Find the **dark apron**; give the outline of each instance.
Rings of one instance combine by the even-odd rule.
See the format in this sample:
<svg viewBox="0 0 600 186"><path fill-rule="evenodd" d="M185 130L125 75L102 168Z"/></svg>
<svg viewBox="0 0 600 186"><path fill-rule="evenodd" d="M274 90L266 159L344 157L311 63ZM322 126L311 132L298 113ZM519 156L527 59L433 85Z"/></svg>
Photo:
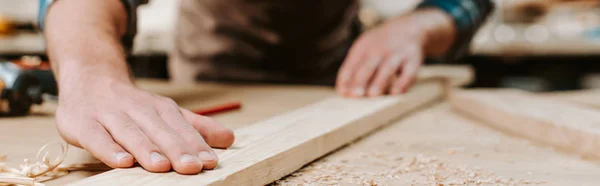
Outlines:
<svg viewBox="0 0 600 186"><path fill-rule="evenodd" d="M179 70L194 74L195 79L209 81L305 84L322 84L329 85L333 84L338 70L354 40L359 35L361 28L357 14L359 3L353 0L220 0L181 0L180 10L175 32L175 49L172 53L171 63L179 63ZM179 73L173 68L170 73Z"/></svg>

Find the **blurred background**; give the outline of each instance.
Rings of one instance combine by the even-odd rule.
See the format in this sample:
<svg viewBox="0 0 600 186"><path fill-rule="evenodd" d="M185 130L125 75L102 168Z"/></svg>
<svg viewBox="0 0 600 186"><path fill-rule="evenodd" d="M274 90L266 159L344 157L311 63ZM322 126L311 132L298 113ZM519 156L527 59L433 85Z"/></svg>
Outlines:
<svg viewBox="0 0 600 186"><path fill-rule="evenodd" d="M600 0L496 0L497 10L478 33L472 43L470 56L458 62L464 64L472 64L476 70L477 79L470 87L508 87L534 91L549 91L600 88ZM170 76L166 71L167 55L173 45L172 37L178 0L151 0L149 4L141 7L139 11L138 35L135 42L134 54L130 61L134 74L139 77L166 79ZM38 56L45 60L43 38L36 30L35 24L37 15L38 0L0 0L0 59L7 60L20 59L24 56ZM366 30L375 26L385 20L411 10L420 0L362 0L360 16Z"/></svg>

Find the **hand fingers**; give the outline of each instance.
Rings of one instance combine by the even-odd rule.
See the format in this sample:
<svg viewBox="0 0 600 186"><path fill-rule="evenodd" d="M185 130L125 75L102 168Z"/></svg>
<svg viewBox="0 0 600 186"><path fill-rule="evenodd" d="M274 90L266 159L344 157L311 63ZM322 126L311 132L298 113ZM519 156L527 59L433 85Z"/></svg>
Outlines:
<svg viewBox="0 0 600 186"><path fill-rule="evenodd" d="M387 57L383 63L379 67L376 72L376 74L371 83L368 90L368 96L374 97L375 96L379 96L383 94L388 88L390 84L390 81L399 69L400 66L402 65L403 55L395 54L394 55Z"/></svg>
<svg viewBox="0 0 600 186"><path fill-rule="evenodd" d="M199 133L182 115L177 104L173 101L169 99L162 98L166 100L158 106L157 110L160 116L174 131L178 133L183 140L194 150L203 164L203 169L214 169L217 165L217 157L210 146L206 144L205 140L203 138Z"/></svg>
<svg viewBox="0 0 600 186"><path fill-rule="evenodd" d="M391 87L390 93L394 95L400 94L405 92L409 87L410 85L414 80L417 74L418 70L421 65L422 59L421 57L417 57L413 58L407 59L406 63L403 67L398 79L396 79L396 80Z"/></svg>
<svg viewBox="0 0 600 186"><path fill-rule="evenodd" d="M153 144L147 136L130 117L121 113L119 114L107 114L100 118L99 120L112 136L112 138L130 152L141 165L147 170L153 172L165 172L171 170L171 163L166 159L157 146Z"/></svg>
<svg viewBox="0 0 600 186"><path fill-rule="evenodd" d="M161 151L171 163L174 170L179 173L184 174L198 174L202 169L203 164L199 158L197 152L189 147L187 143L162 119L154 108L140 107L136 111L127 113L132 119L132 120L137 123L140 128L149 138L154 144L158 146Z"/></svg>
<svg viewBox="0 0 600 186"><path fill-rule="evenodd" d="M359 50L360 46L355 44L351 49L345 59L338 73L336 84L336 89L338 93L344 96L350 96L352 83L352 76L356 69L360 63L363 54Z"/></svg>
<svg viewBox="0 0 600 186"><path fill-rule="evenodd" d="M206 141L209 146L216 148L227 148L231 146L234 142L235 138L233 131L225 127L209 117L198 115L186 109L180 108L181 112L186 120L191 123L194 128L199 132Z"/></svg>
<svg viewBox="0 0 600 186"><path fill-rule="evenodd" d="M351 95L355 97L360 97L365 96L368 84L372 79L374 75L376 70L380 65L382 59L381 55L375 55L370 57L365 61L361 62L360 68L355 69L355 73L353 73L352 78L353 82L352 84Z"/></svg>
<svg viewBox="0 0 600 186"><path fill-rule="evenodd" d="M94 123L86 126L82 129L80 137L80 145L94 156L109 166L115 168L122 168L129 167L133 166L134 160L132 155L130 154L114 141L113 140L108 132L97 122L93 121Z"/></svg>

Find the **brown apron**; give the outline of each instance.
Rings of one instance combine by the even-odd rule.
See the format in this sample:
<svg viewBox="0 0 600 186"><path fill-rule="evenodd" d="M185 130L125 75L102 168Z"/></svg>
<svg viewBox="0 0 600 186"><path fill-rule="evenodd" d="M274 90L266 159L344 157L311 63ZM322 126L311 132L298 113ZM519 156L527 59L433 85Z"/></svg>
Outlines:
<svg viewBox="0 0 600 186"><path fill-rule="evenodd" d="M354 0L191 0L181 0L179 15L175 31L175 48L171 55L170 68L171 75L175 80L196 79L214 81L316 84L332 84L348 49L361 30L357 17L358 3Z"/></svg>

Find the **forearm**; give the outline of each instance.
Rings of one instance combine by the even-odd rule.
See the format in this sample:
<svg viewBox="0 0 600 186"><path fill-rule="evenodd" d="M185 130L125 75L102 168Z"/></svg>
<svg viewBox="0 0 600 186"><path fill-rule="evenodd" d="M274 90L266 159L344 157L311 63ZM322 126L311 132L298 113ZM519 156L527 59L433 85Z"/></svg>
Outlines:
<svg viewBox="0 0 600 186"><path fill-rule="evenodd" d="M423 9L417 10L406 16L414 23L416 31L424 33L425 54L428 56L441 56L448 52L452 46L456 39L457 31L452 18L446 13L438 9L432 8L427 8Z"/></svg>
<svg viewBox="0 0 600 186"><path fill-rule="evenodd" d="M431 10L432 13L422 16L425 23L428 19L435 20L430 22L432 26L423 30L427 32L427 40L428 57L441 57L442 61L450 62L458 59L468 53L469 46L473 37L477 31L484 23L488 16L492 13L494 6L492 0L425 0L418 6L415 14L422 11ZM452 31L454 34L448 36Z"/></svg>
<svg viewBox="0 0 600 186"><path fill-rule="evenodd" d="M49 57L58 82L61 87L67 84L71 81L95 75L109 77L121 81L129 81L129 73L125 60L125 53L120 43L120 39L126 31L127 17L125 9L119 0L104 0L100 1L78 0L61 0L52 5L46 17L45 34Z"/></svg>

